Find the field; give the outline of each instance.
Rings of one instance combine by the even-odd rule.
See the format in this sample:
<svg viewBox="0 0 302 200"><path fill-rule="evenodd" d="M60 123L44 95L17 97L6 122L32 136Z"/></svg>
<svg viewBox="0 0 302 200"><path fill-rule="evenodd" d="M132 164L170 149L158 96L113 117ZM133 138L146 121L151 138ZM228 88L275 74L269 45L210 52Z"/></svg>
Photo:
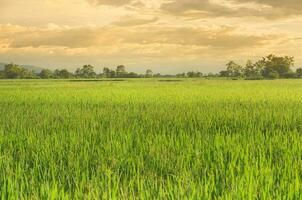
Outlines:
<svg viewBox="0 0 302 200"><path fill-rule="evenodd" d="M1 199L302 199L302 80L248 81L208 80L163 80L149 79L151 80L105 81L0 81L0 185Z"/></svg>

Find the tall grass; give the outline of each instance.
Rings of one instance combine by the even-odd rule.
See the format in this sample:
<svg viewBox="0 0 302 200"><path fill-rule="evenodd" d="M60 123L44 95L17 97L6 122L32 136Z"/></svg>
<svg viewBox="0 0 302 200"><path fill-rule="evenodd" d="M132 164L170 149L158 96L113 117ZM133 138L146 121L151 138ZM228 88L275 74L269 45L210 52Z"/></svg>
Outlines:
<svg viewBox="0 0 302 200"><path fill-rule="evenodd" d="M0 81L0 189L1 199L302 199L302 80L256 81L225 81L195 80L180 82L161 82L153 81L105 82L23 81Z"/></svg>

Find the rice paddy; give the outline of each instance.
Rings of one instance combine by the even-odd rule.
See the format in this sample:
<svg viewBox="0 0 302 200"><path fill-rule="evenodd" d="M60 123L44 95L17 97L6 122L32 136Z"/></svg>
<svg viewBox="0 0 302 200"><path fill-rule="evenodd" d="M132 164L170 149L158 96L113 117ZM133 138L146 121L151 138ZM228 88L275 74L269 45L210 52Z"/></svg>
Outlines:
<svg viewBox="0 0 302 200"><path fill-rule="evenodd" d="M43 81L36 80L0 81L0 191L1 199L302 199L302 80L249 81L207 80L198 79L169 81L150 79L148 80L101 81Z"/></svg>

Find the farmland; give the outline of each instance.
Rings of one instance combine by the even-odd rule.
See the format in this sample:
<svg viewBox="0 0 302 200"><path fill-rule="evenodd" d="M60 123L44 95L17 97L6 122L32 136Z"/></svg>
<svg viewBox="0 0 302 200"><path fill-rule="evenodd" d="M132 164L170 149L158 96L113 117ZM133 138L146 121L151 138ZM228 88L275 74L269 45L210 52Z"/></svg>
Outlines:
<svg viewBox="0 0 302 200"><path fill-rule="evenodd" d="M125 81L33 80L0 80L0 190L2 199L258 199L302 199L302 80L241 81L190 79L146 79L130 80Z"/></svg>

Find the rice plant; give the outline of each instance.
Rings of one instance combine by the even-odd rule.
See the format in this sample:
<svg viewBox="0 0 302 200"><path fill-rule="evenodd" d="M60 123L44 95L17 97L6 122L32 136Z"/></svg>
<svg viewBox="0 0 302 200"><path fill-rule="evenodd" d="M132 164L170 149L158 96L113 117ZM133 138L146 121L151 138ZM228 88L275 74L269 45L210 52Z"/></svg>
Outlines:
<svg viewBox="0 0 302 200"><path fill-rule="evenodd" d="M252 81L200 80L173 81L143 80L90 82L46 81L0 81L0 189L1 199L302 199L302 80Z"/></svg>

